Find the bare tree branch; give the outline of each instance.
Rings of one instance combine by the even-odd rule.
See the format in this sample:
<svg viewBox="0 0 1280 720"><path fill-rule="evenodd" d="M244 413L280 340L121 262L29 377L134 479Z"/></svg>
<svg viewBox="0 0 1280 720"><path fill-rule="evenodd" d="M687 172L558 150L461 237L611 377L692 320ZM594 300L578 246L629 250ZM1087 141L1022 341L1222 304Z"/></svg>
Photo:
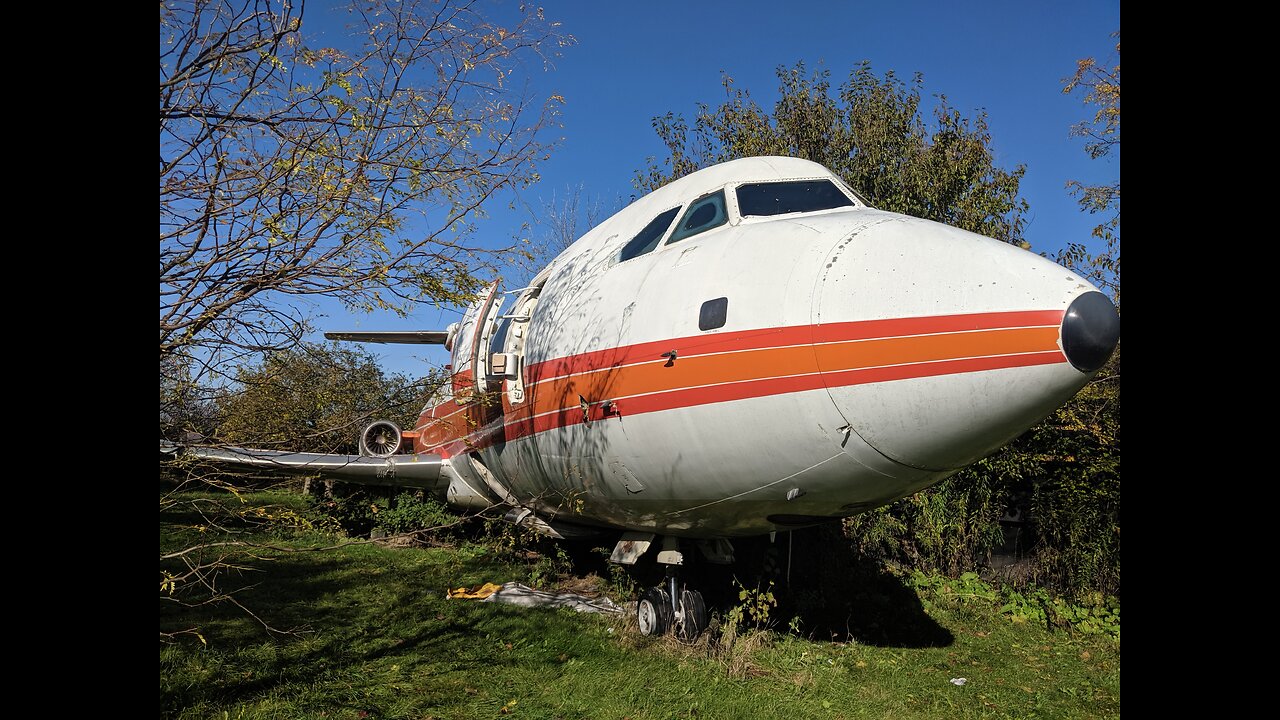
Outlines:
<svg viewBox="0 0 1280 720"><path fill-rule="evenodd" d="M467 299L508 248L485 247L474 240L472 221L497 194L522 187L536 179L534 163L548 151L538 133L556 118L556 100L537 101L515 80L534 61L546 58L567 42L537 9L524 8L509 26L486 20L476 0L356 0L351 8L357 21L343 41L327 47L310 43L303 4L277 0L190 0L162 5L160 31L160 356L282 349L301 339L304 319L287 301L288 296L334 296L352 308L407 313L417 302L456 303Z"/></svg>

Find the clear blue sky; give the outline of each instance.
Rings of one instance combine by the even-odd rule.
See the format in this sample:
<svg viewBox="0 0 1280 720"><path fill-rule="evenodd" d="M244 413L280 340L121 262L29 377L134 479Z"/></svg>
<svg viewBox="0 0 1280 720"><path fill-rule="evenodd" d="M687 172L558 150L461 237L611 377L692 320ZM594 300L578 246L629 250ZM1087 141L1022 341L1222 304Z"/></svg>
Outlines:
<svg viewBox="0 0 1280 720"><path fill-rule="evenodd" d="M574 0L546 0L546 16L576 38L547 73L534 73L531 88L536 95L565 97L561 130L561 145L541 167L542 183L522 193L522 204L531 208L580 184L612 211L618 198L632 196L631 178L650 156L664 157L664 150L651 126L651 118L671 110L691 118L699 101L714 104L722 98L721 70L768 109L776 98L775 67L803 60L811 68L828 67L837 85L856 63L866 58L878 73L891 69L904 79L923 72L925 94L945 93L951 105L966 115L986 109L998 165L1028 167L1020 189L1031 205L1025 234L1034 251L1051 253L1070 241L1087 241L1097 219L1081 212L1063 188L1068 179L1103 183L1119 176L1119 158L1090 161L1079 139L1067 137L1070 126L1092 114L1077 96L1062 95L1062 80L1074 72L1076 59L1092 56L1103 62L1114 61L1114 32L1120 29L1119 0L1082 0L1078 2L850 2L803 0L774 1L609 3ZM409 321L386 315L349 315L328 302L316 306L318 327L330 329L443 329L460 314L425 306ZM387 370L416 376L426 372L422 362L445 363L445 354L436 348L374 345ZM494 209L479 231L499 242L518 235L522 223L537 220L526 213Z"/></svg>

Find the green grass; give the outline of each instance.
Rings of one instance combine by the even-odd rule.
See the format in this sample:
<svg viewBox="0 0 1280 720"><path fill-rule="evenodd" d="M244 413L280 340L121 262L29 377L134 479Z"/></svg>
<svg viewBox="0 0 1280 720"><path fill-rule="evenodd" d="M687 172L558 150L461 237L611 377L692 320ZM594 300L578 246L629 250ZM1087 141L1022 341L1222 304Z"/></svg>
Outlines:
<svg viewBox="0 0 1280 720"><path fill-rule="evenodd" d="M199 630L160 644L161 716L181 718L831 718L1107 717L1119 715L1119 641L1014 623L993 604L968 602L941 588L920 589L914 607L940 632L932 642L895 642L893 633L876 635L875 643L814 641L778 632L745 632L731 645L709 633L692 645L640 636L631 620L445 599L445 588L528 578L531 566L481 544L463 542L454 548L387 548L370 544L319 552L263 552L220 581L265 622L293 633L274 636L242 611L228 604L187 609L161 602L161 631ZM306 531L268 532L241 524L242 537L299 549L333 543L333 537ZM171 549L210 535L192 530L193 516L162 512L161 547ZM305 509L295 495L256 495L250 502ZM881 620L888 625L900 616L887 612ZM957 676L968 679L963 687L948 682ZM877 618L860 618L874 628Z"/></svg>

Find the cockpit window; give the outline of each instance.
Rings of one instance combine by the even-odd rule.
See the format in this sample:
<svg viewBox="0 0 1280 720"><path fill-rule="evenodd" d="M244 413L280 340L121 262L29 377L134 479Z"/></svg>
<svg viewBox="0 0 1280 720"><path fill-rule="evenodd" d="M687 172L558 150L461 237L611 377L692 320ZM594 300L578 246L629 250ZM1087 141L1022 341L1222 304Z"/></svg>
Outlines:
<svg viewBox="0 0 1280 720"><path fill-rule="evenodd" d="M743 184L736 189L740 213L744 216L767 216L801 212L810 212L854 205L852 201L829 180L778 182Z"/></svg>
<svg viewBox="0 0 1280 720"><path fill-rule="evenodd" d="M675 216L680 208L676 207L664 212L652 221L622 248L618 262L623 262L647 253L653 250L665 234Z"/></svg>
<svg viewBox="0 0 1280 720"><path fill-rule="evenodd" d="M720 190L700 198L693 202L677 224L676 228L668 242L673 243L724 224L728 221L724 190Z"/></svg>

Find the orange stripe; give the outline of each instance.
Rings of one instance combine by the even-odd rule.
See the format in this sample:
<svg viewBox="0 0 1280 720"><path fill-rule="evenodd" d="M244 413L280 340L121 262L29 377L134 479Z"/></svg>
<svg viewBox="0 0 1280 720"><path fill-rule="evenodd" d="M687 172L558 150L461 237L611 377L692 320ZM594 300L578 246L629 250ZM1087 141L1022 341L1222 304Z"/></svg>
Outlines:
<svg viewBox="0 0 1280 720"><path fill-rule="evenodd" d="M860 368L1032 352L1057 351L1058 328L1051 327L992 330L846 342L821 345L762 349L676 359L670 366L660 358L643 364L611 368L542 382L533 389L533 415L579 407L581 395L588 403L701 386Z"/></svg>
<svg viewBox="0 0 1280 720"><path fill-rule="evenodd" d="M979 357L1056 350L1059 331L1057 327L999 330L862 341L814 346L823 373L846 369L884 366L962 358Z"/></svg>

